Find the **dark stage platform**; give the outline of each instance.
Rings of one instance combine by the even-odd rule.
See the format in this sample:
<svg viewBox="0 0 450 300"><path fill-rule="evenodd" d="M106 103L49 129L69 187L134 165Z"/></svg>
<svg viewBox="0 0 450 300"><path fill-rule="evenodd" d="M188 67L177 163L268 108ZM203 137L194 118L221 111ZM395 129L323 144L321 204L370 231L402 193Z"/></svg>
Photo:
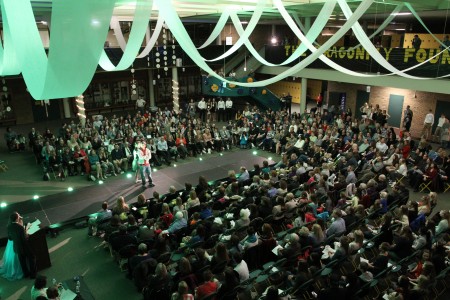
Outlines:
<svg viewBox="0 0 450 300"><path fill-rule="evenodd" d="M22 214L25 222L32 222L36 218L40 220L43 226L53 225L86 216L99 210L103 201L107 201L113 206L118 196L124 196L128 203L135 202L138 195L144 192L148 199L155 190L162 194L166 193L171 185L178 189L183 189L186 182L196 185L201 174L210 181L226 177L230 169L238 172L241 165L253 170L253 164L261 164L266 158L252 154L251 150L242 150L215 156L204 155L202 161L196 160L189 162L181 162L175 167L167 167L152 174L156 186L152 188L142 189L140 184L135 184L134 177L128 178L124 175L102 184L96 184L86 187L75 189L71 192L66 192L50 195L34 200L33 199L9 205L0 210L0 239L4 239L6 235L6 228L9 216L12 212L17 211Z"/></svg>

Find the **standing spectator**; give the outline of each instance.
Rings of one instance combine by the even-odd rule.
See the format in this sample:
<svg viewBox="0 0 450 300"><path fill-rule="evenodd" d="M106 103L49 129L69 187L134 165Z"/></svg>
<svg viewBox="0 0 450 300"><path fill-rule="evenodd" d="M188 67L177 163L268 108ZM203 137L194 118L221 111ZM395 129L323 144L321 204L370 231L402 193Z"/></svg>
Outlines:
<svg viewBox="0 0 450 300"><path fill-rule="evenodd" d="M232 119L233 111L233 101L228 97L225 104L226 112L226 121L230 120Z"/></svg>
<svg viewBox="0 0 450 300"><path fill-rule="evenodd" d="M413 116L413 114L412 110L411 110L409 105L407 105L407 107L404 112L403 115L403 126L409 133L411 125Z"/></svg>
<svg viewBox="0 0 450 300"><path fill-rule="evenodd" d="M433 115L431 108L425 117L423 129L422 132L422 137L424 137L427 141L430 136L431 138L431 129L434 123L434 113Z"/></svg>
<svg viewBox="0 0 450 300"><path fill-rule="evenodd" d="M445 125L446 118L444 113L442 113L440 119L439 117L438 123L435 130L434 135L434 141L438 143L440 143L442 132L443 134L443 130L442 130L444 123Z"/></svg>
<svg viewBox="0 0 450 300"><path fill-rule="evenodd" d="M201 121L205 122L206 116L206 103L204 98L203 96L199 102L198 101L197 107L198 107Z"/></svg>
<svg viewBox="0 0 450 300"><path fill-rule="evenodd" d="M414 35L414 37L412 41L411 40L412 46L413 48L417 50L420 49L421 44L422 40L420 39L418 35Z"/></svg>
<svg viewBox="0 0 450 300"><path fill-rule="evenodd" d="M221 98L219 98L219 100L217 104L217 115L218 113L217 120L219 123L222 119L222 121L226 121L225 110L226 106L225 105L225 101Z"/></svg>

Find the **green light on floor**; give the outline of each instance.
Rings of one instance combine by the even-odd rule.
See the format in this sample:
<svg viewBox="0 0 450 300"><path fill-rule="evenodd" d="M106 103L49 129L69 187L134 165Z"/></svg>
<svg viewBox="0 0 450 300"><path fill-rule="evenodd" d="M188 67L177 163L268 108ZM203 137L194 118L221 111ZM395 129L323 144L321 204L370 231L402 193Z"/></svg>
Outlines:
<svg viewBox="0 0 450 300"><path fill-rule="evenodd" d="M174 163L174 167L177 167L176 163L175 165Z"/></svg>
<svg viewBox="0 0 450 300"><path fill-rule="evenodd" d="M272 157L268 157L268 160L272 160Z"/></svg>
<svg viewBox="0 0 450 300"><path fill-rule="evenodd" d="M125 176L129 179L132 178L132 174L129 173Z"/></svg>
<svg viewBox="0 0 450 300"><path fill-rule="evenodd" d="M99 180L98 182L100 185L104 183L102 180Z"/></svg>
<svg viewBox="0 0 450 300"><path fill-rule="evenodd" d="M257 155L257 151L253 151L253 155Z"/></svg>
<svg viewBox="0 0 450 300"><path fill-rule="evenodd" d="M7 206L7 203L5 202L1 202L0 205L1 208L3 208Z"/></svg>
<svg viewBox="0 0 450 300"><path fill-rule="evenodd" d="M199 160L202 161L203 160L200 156Z"/></svg>
<svg viewBox="0 0 450 300"><path fill-rule="evenodd" d="M157 168L155 168L154 167L153 172L157 172Z"/></svg>
<svg viewBox="0 0 450 300"><path fill-rule="evenodd" d="M67 188L68 192L72 192L74 190L73 187L69 187Z"/></svg>
<svg viewBox="0 0 450 300"><path fill-rule="evenodd" d="M33 198L35 200L39 199L39 196L38 195L34 195Z"/></svg>
<svg viewBox="0 0 450 300"><path fill-rule="evenodd" d="M223 153L220 153L220 156L223 156Z"/></svg>

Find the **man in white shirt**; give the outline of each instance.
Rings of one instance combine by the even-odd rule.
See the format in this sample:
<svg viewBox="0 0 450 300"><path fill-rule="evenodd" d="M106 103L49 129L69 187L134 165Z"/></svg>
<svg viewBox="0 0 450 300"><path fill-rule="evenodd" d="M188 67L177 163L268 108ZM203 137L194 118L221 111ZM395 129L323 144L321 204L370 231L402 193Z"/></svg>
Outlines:
<svg viewBox="0 0 450 300"><path fill-rule="evenodd" d="M140 98L136 100L136 109L137 109L142 112L145 107L146 101L144 99Z"/></svg>
<svg viewBox="0 0 450 300"><path fill-rule="evenodd" d="M203 98L198 102L198 106L197 104L199 111L200 115L200 119L204 122L205 121L206 113L206 103L204 98Z"/></svg>
<svg viewBox="0 0 450 300"><path fill-rule="evenodd" d="M382 137L380 141L376 143L376 149L382 153L383 154L385 154L388 149L388 147L386 143L385 144L385 139L383 138Z"/></svg>
<svg viewBox="0 0 450 300"><path fill-rule="evenodd" d="M432 126L434 123L434 114L433 114L431 109L430 109L428 114L425 116L423 129L422 132L422 137L424 137L427 141L428 139L428 137L431 136L431 130Z"/></svg>
<svg viewBox="0 0 450 300"><path fill-rule="evenodd" d="M225 105L226 109L226 116L227 114L226 119L227 117L226 121L233 119L232 113L233 107L233 103L231 99L232 98L227 98Z"/></svg>
<svg viewBox="0 0 450 300"><path fill-rule="evenodd" d="M219 100L217 104L218 118L219 123L222 119L222 121L226 121L225 112L225 101L221 98L219 98Z"/></svg>
<svg viewBox="0 0 450 300"><path fill-rule="evenodd" d="M437 126L434 133L435 141L439 143L440 141L441 134L442 130L442 126L444 125L446 118L444 113L442 113L440 118L439 118Z"/></svg>

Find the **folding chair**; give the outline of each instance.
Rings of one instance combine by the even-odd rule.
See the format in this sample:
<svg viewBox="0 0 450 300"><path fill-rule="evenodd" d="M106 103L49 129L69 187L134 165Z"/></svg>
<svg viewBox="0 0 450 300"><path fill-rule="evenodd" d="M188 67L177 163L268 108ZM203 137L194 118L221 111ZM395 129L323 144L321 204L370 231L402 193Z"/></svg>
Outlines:
<svg viewBox="0 0 450 300"><path fill-rule="evenodd" d="M430 180L431 181L422 182L419 186L419 192L432 192L429 186L430 185L432 181Z"/></svg>

